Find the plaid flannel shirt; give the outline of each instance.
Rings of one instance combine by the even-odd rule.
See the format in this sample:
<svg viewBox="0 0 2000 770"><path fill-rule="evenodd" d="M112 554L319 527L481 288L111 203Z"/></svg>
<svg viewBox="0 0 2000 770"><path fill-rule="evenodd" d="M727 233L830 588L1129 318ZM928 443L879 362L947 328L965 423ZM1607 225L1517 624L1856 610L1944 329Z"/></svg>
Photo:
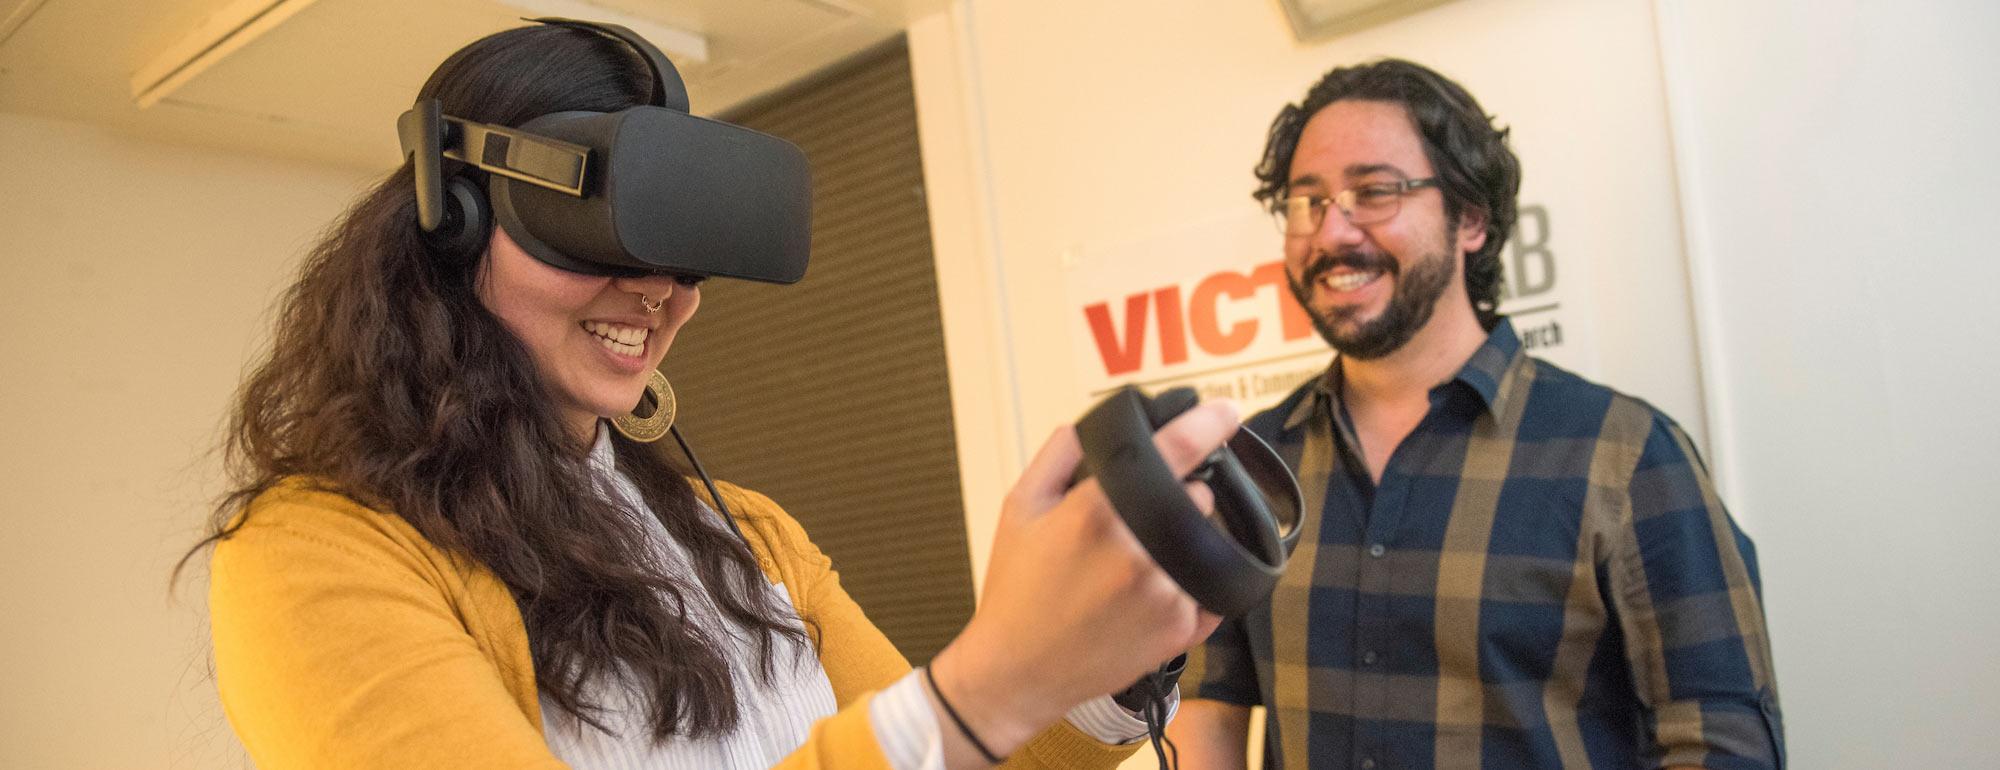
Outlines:
<svg viewBox="0 0 2000 770"><path fill-rule="evenodd" d="M1248 423L1297 470L1308 512L1289 568L1271 599L1242 619L1227 621L1189 660L1190 696L1267 708L1265 765L1286 768L1633 768L1690 765L1718 770L1782 767L1782 731L1752 543L1728 516L1687 436L1652 407L1527 355L1504 319L1454 379L1430 391L1431 410L1391 456L1379 486L1371 481L1337 390L1339 363Z"/></svg>

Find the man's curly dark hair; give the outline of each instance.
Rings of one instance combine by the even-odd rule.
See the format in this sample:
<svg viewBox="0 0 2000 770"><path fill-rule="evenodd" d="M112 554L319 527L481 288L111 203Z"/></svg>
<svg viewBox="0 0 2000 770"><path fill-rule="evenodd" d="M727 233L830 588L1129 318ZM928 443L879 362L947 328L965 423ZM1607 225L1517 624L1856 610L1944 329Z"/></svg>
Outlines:
<svg viewBox="0 0 2000 770"><path fill-rule="evenodd" d="M1502 274L1500 253L1516 222L1520 171L1518 159L1506 144L1508 129L1497 127L1464 87L1424 66L1400 59L1386 59L1331 71L1315 84L1299 104L1286 104L1271 125L1263 155L1255 171L1259 184L1252 196L1274 210L1286 195L1294 151L1306 122L1321 109L1341 99L1400 103L1409 115L1440 182L1448 222L1455 228L1464 211L1483 211L1486 215L1486 240L1482 248L1467 256L1464 267L1466 288L1480 325L1490 331L1497 323Z"/></svg>

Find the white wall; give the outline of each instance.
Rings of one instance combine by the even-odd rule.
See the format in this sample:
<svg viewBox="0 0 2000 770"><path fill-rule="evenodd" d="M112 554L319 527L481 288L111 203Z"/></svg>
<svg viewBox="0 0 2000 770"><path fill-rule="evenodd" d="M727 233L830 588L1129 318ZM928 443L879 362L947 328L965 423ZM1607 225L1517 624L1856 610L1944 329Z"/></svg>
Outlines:
<svg viewBox="0 0 2000 770"><path fill-rule="evenodd" d="M2000 404L1992 394L2000 348L2000 271L1990 236L2000 177L2000 88L1995 87L2000 6L1981 2L1864 2L1860 0L1662 1L1662 36L1670 85L1718 440L1725 443L1733 506L1757 522L1777 668L1796 768L1991 767L2000 753L2000 670L1992 649L2000 634L2000 559Z"/></svg>
<svg viewBox="0 0 2000 770"><path fill-rule="evenodd" d="M0 766L15 768L207 768L245 765L217 705L208 673L203 582L186 583L178 603L168 602L167 570L195 537L220 475L209 450L242 368L266 333L266 311L309 241L359 188L359 172L246 158L126 139L78 124L0 113L1 225L6 255L0 262L0 464L5 471L0 509L0 740Z"/></svg>

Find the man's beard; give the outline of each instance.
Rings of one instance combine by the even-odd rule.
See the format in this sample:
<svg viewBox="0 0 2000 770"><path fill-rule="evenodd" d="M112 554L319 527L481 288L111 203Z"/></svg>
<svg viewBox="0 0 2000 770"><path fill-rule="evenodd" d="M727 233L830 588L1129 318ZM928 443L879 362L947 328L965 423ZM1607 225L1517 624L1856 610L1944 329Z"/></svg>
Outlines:
<svg viewBox="0 0 2000 770"><path fill-rule="evenodd" d="M1399 350L1430 320L1438 301L1449 287L1455 265L1448 251L1442 250L1418 259L1406 273L1394 258L1386 254L1347 250L1321 258L1310 265L1303 275L1289 281L1291 289L1321 335L1341 355L1361 360L1377 359ZM1358 306L1335 308L1323 314L1313 305L1314 288L1319 278L1340 265L1359 271L1379 270L1383 274L1375 280L1394 278L1396 284L1388 305L1377 318L1364 322L1354 318L1366 309Z"/></svg>

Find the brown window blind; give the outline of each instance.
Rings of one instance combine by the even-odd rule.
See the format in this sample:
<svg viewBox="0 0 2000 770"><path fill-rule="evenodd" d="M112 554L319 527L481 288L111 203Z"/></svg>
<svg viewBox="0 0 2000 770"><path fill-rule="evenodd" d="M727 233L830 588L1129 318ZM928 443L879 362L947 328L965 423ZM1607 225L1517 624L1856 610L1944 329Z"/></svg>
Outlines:
<svg viewBox="0 0 2000 770"><path fill-rule="evenodd" d="M796 517L841 573L843 584L870 617L914 664L926 662L954 636L971 614L973 600L941 325L906 45L900 39L727 117L734 122L787 139L805 150L814 179L812 256L806 278L792 287L719 280L703 283L702 306L662 365L680 397L679 423L713 475L770 495Z"/></svg>

